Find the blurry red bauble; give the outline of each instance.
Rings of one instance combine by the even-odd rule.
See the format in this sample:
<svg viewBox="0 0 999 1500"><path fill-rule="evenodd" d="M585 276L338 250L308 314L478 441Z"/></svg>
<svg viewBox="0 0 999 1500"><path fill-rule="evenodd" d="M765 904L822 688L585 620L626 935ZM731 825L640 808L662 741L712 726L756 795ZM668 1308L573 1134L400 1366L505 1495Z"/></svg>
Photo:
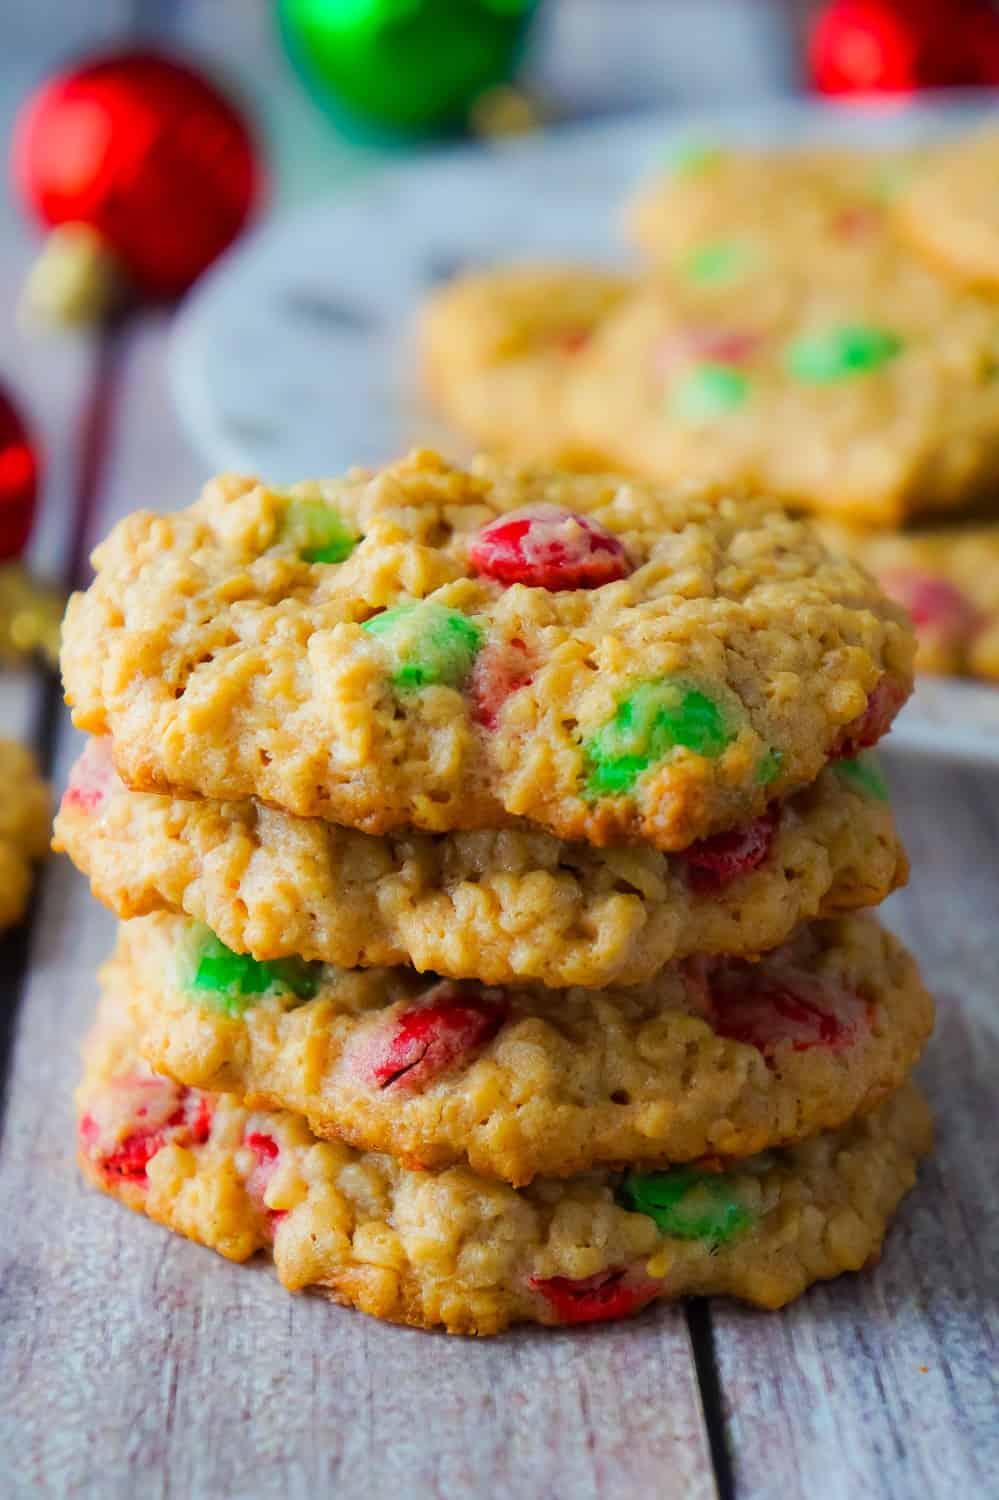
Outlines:
<svg viewBox="0 0 999 1500"><path fill-rule="evenodd" d="M957 87L999 82L999 16L988 0L833 0L819 14L810 33L809 64L813 87L829 95L856 93L902 93L924 88Z"/></svg>
<svg viewBox="0 0 999 1500"><path fill-rule="evenodd" d="M29 538L35 513L39 486L40 464L34 441L19 411L0 386L0 560L7 560L18 556L23 550Z"/></svg>
<svg viewBox="0 0 999 1500"><path fill-rule="evenodd" d="M43 224L85 244L92 259L108 254L133 291L152 300L177 297L232 242L246 221L260 187L261 171L253 141L243 118L213 84L186 65L149 51L121 51L98 56L49 80L24 105L15 128L12 163L15 182L26 204Z"/></svg>

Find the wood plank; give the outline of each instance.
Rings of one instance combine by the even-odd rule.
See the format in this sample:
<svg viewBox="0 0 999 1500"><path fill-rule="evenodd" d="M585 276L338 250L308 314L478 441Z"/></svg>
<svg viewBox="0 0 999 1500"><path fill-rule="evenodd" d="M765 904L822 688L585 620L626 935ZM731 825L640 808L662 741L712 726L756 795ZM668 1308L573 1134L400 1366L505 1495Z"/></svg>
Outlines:
<svg viewBox="0 0 999 1500"><path fill-rule="evenodd" d="M994 1127L999 1103L999 937L995 922L999 881L995 858L999 779L896 758L889 759L896 804L914 864L913 885L887 904L888 921L917 952L940 1003L939 1027L920 1072L940 1123L937 1150L903 1209L877 1272L816 1289L778 1319L719 1304L712 1313L738 1496L851 1500L860 1495L897 1499L991 1493L999 1463L996 1356L999 1327L999 1211L995 1191Z"/></svg>
<svg viewBox="0 0 999 1500"><path fill-rule="evenodd" d="M91 900L82 880L60 862L47 880L14 1058L0 1169L0 1204L11 1206L0 1268L9 1335L0 1354L0 1388L12 1393L0 1433L13 1494L129 1496L305 1496L334 1487L341 1496L569 1495L596 1499L621 1493L700 1500L715 1493L686 1322L680 1309L632 1325L563 1335L527 1331L482 1344L388 1328L313 1298L289 1298L263 1269L233 1267L90 1192L78 1182L73 1164L71 1092L77 1070L76 1047L92 1008L94 968L112 941L113 923ZM164 320L150 319L126 339L99 530L137 503L165 509L192 498L199 470L175 430L162 392ZM61 780L78 745L71 730L59 739L57 776Z"/></svg>

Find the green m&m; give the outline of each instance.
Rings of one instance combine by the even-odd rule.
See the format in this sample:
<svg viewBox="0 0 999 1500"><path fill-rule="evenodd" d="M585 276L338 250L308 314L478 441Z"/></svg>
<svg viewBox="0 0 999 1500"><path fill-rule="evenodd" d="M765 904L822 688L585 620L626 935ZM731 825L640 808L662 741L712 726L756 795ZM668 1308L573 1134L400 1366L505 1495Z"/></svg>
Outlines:
<svg viewBox="0 0 999 1500"><path fill-rule="evenodd" d="M291 542L305 561L311 563L339 563L349 557L359 539L349 531L342 518L334 507L319 499L292 499L286 509L281 535L282 540Z"/></svg>
<svg viewBox="0 0 999 1500"><path fill-rule="evenodd" d="M613 717L595 733L583 747L587 774L585 790L589 796L615 795L628 791L641 774L679 746L711 759L719 756L734 737L720 706L700 690L681 679L665 678L642 683L619 703Z"/></svg>
<svg viewBox="0 0 999 1500"><path fill-rule="evenodd" d="M692 1240L703 1240L718 1246L732 1240L753 1227L757 1216L740 1201L732 1178L723 1174L701 1173L685 1167L671 1170L648 1172L630 1171L618 1186L614 1196L621 1207L652 1217L663 1236Z"/></svg>
<svg viewBox="0 0 999 1500"><path fill-rule="evenodd" d="M694 285L706 287L728 285L745 275L759 261L759 253L752 245L740 240L718 240L698 246L685 256L682 263L682 272Z"/></svg>
<svg viewBox="0 0 999 1500"><path fill-rule="evenodd" d="M726 365L706 363L698 366L674 389L669 401L669 414L684 422L694 424L708 423L743 404L748 397L750 386L747 375Z"/></svg>
<svg viewBox="0 0 999 1500"><path fill-rule="evenodd" d="M902 349L902 340L891 331L864 325L847 325L802 335L789 346L786 357L788 369L796 379L813 384L827 384L873 372L898 355Z"/></svg>
<svg viewBox="0 0 999 1500"><path fill-rule="evenodd" d="M861 755L851 759L840 759L835 762L835 772L846 784L878 801L888 802L889 798L889 791L887 783L876 759L869 755Z"/></svg>
<svg viewBox="0 0 999 1500"><path fill-rule="evenodd" d="M386 610L365 622L362 628L376 639L394 664L390 678L395 687L402 690L413 690L437 684L459 687L468 674L482 642L482 630L459 611L428 600Z"/></svg>
<svg viewBox="0 0 999 1500"><path fill-rule="evenodd" d="M318 990L322 965L294 957L260 962L249 955L236 953L207 929L198 946L195 965L190 987L207 1007L230 1016L239 1016L265 993L290 994L301 1002L313 998Z"/></svg>

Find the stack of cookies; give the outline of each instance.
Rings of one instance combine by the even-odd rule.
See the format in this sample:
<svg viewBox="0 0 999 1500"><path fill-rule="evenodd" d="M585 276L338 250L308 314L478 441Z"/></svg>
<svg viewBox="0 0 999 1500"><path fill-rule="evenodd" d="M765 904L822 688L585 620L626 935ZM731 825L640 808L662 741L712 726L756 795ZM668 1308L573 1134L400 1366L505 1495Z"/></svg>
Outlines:
<svg viewBox="0 0 999 1500"><path fill-rule="evenodd" d="M384 1319L489 1334L519 1320L565 1325L625 1315L656 1299L717 1292L776 1308L814 1281L869 1264L930 1140L926 1107L908 1077L931 1027L932 1006L902 946L865 914L907 875L882 781L862 752L885 732L911 687L912 640L902 614L855 564L829 554L810 527L765 504L604 478L512 471L482 462L464 472L423 451L383 470L278 492L249 479L221 478L186 512L128 517L95 553L96 582L69 604L62 669L78 725L95 735L74 771L57 821L57 839L124 923L108 964L80 1093L80 1164L97 1187L235 1261L266 1251L289 1289L314 1288Z"/></svg>
<svg viewBox="0 0 999 1500"><path fill-rule="evenodd" d="M510 266L470 273L437 291L424 312L422 338L426 387L446 418L476 444L516 461L610 468L668 484L699 478L763 495L821 517L831 544L859 558L914 618L922 670L999 677L999 222L989 186L999 172L999 132L992 132L918 151L686 149L627 206L627 232L646 262L638 277L575 264Z"/></svg>

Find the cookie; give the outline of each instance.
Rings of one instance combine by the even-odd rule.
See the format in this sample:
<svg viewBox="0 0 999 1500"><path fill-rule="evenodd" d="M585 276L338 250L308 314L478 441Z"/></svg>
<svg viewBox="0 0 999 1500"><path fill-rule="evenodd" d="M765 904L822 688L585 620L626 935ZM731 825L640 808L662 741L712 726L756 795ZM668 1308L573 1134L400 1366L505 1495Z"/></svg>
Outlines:
<svg viewBox="0 0 999 1500"><path fill-rule="evenodd" d="M999 209L993 188L999 171L999 132L991 129L936 148L921 164L900 194L895 207L896 222L913 247L942 272L991 292L999 291Z"/></svg>
<svg viewBox="0 0 999 1500"><path fill-rule="evenodd" d="M418 976L407 967L345 971L292 959L263 963L225 948L208 929L181 917L157 915L124 924L103 982L134 1020L140 1050L153 1066L183 1084L237 1095L251 1106L285 1108L306 1117L316 1134L396 1156L413 1168L443 1167L466 1159L475 1170L520 1185L539 1175L568 1176L596 1165L687 1160L709 1153L740 1157L831 1128L877 1106L913 1068L932 1025L932 1007L915 965L896 940L868 919L842 919L804 929L791 943L755 963L703 959L668 967L653 982L638 988L546 990L537 985L497 987Z"/></svg>
<svg viewBox="0 0 999 1500"><path fill-rule="evenodd" d="M467 473L421 451L381 471L279 493L249 479L216 480L190 510L159 517L140 512L122 521L93 555L98 577L69 603L61 664L79 728L110 736L122 778L137 789L235 799L254 796L301 816L318 816L377 835L404 826L432 832L508 826L518 818L563 837L603 844L643 840L668 851L754 820L773 802L812 782L830 758L875 742L910 691L913 644L905 618L854 564L828 554L809 527L760 502L642 486L611 477L530 473L482 464Z"/></svg>
<svg viewBox="0 0 999 1500"><path fill-rule="evenodd" d="M936 276L910 257L876 251L853 262L853 275L840 279L779 271L704 289L666 281L652 284L602 323L567 394L568 420L585 432L610 465L667 484L694 479L773 496L783 504L869 527L896 525L910 516L953 510L995 490L999 476L999 305Z"/></svg>
<svg viewBox="0 0 999 1500"><path fill-rule="evenodd" d="M663 170L628 202L625 215L627 236L658 265L683 282L706 288L723 287L731 278L769 272L778 267L822 277L849 276L854 258L867 254L873 241L888 241L893 234L892 203L911 173L912 153L820 148L793 150L746 150L690 144L674 153Z"/></svg>
<svg viewBox="0 0 999 1500"><path fill-rule="evenodd" d="M183 912L205 923L229 946L264 960L297 955L346 967L407 963L451 977L502 983L531 978L551 986L641 983L671 960L695 954L753 954L777 946L803 920L877 904L907 879L907 863L882 786L859 779L850 760L825 769L815 783L741 830L715 836L672 856L648 847L602 850L523 828L438 835L407 833L377 837L277 811L257 802L223 803L127 791L113 770L106 741L92 740L72 772L56 821L56 842L90 878L95 895L124 919L159 910Z"/></svg>
<svg viewBox="0 0 999 1500"><path fill-rule="evenodd" d="M32 865L46 853L49 837L50 809L48 790L38 772L33 756L25 747L13 740L0 738L0 931L20 920L27 907L33 878Z"/></svg>
<svg viewBox="0 0 999 1500"><path fill-rule="evenodd" d="M495 454L511 454L521 461L573 467L588 467L594 458L584 441L563 428L564 390L596 325L623 300L632 286L628 277L595 268L568 263L520 265L465 273L435 292L422 310L418 335L425 388L436 407L466 435Z"/></svg>
<svg viewBox="0 0 999 1500"><path fill-rule="evenodd" d="M863 532L836 526L822 528L830 543L861 561L877 578L884 590L908 611L917 635L917 669L930 673L969 675L999 680L999 522L974 522L905 532Z"/></svg>
<svg viewBox="0 0 999 1500"><path fill-rule="evenodd" d="M799 1295L810 1283L877 1262L889 1218L915 1180L917 1159L931 1146L931 1126L925 1103L913 1085L907 1085L874 1113L836 1133L730 1167L716 1158L668 1171L598 1171L564 1181L544 1179L518 1190L459 1165L439 1172L411 1172L390 1157L315 1139L302 1118L285 1112L248 1112L230 1095L212 1096L162 1080L137 1061L133 1037L109 995L89 1044L85 1079L79 1092L80 1163L88 1179L129 1206L238 1262L266 1250L283 1284L294 1291L310 1288L386 1320L465 1333L494 1334L512 1323L573 1324L623 1317L655 1300L724 1293L772 1309Z"/></svg>

